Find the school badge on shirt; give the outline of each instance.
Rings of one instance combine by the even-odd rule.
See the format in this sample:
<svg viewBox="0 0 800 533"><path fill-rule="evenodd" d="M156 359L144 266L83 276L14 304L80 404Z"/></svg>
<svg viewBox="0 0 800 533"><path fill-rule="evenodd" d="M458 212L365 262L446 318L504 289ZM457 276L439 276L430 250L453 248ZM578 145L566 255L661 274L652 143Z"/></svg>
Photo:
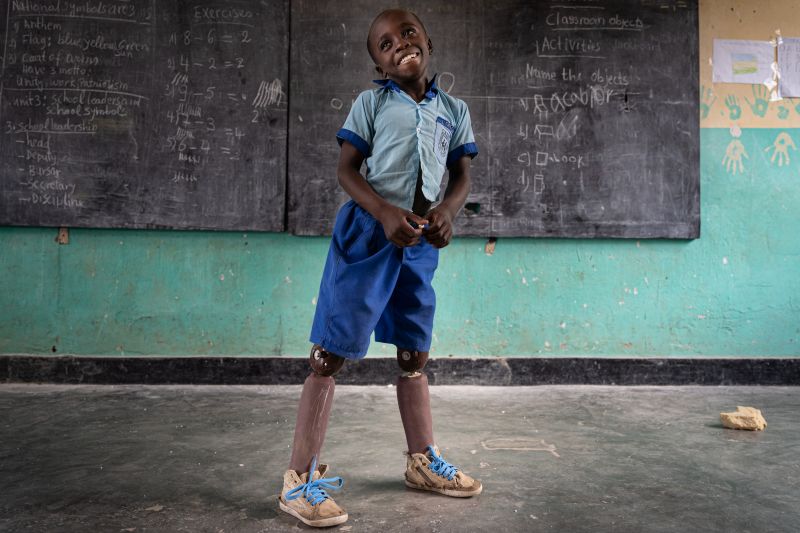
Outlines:
<svg viewBox="0 0 800 533"><path fill-rule="evenodd" d="M440 164L444 165L446 163L451 137L455 127L443 117L437 117L437 121L434 139L434 151Z"/></svg>

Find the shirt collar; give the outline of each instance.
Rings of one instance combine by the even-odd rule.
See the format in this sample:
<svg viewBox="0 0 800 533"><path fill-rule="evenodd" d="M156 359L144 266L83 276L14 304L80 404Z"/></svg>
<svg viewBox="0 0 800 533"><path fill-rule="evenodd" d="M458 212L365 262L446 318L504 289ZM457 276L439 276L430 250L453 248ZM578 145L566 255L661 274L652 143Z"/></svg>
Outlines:
<svg viewBox="0 0 800 533"><path fill-rule="evenodd" d="M396 92L403 92L397 83L390 79L386 78L387 79L377 79L372 81L387 90L392 90ZM437 75L434 76L430 83L424 96L430 99L434 99L438 95L439 89L437 83Z"/></svg>

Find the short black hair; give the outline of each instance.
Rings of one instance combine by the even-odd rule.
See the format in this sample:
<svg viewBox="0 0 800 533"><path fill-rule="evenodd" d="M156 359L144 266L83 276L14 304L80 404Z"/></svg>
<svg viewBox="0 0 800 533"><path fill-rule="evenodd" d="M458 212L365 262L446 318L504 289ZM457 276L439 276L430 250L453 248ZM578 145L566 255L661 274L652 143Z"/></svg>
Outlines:
<svg viewBox="0 0 800 533"><path fill-rule="evenodd" d="M425 35L429 37L428 33L423 23L417 14L412 11L402 8L391 8L383 11L374 18L369 28L367 40L367 50L373 62L376 62L370 46L370 37L373 29L377 21L378 21L389 13L394 12L402 12L411 15L418 23L425 34Z"/></svg>

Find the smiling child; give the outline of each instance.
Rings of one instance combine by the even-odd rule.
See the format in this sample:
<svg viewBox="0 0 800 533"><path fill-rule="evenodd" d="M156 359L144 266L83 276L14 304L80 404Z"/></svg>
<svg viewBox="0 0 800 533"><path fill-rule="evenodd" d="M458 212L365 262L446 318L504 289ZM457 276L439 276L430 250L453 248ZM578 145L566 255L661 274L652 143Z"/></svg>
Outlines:
<svg viewBox="0 0 800 533"><path fill-rule="evenodd" d="M393 8L378 15L369 29L367 47L378 74L378 88L362 92L355 101L344 124L336 135L341 148L337 171L339 183L351 198L338 212L322 280L310 339L313 344L310 359L311 373L306 380L301 395L289 468L285 473L279 508L311 526L324 527L344 523L349 516L325 491L341 488L342 478L325 478L329 465L317 464L328 423L335 385L333 377L347 359L363 359L374 331L376 341L396 345L398 366L404 371L397 379L397 398L408 447L405 477L406 487L466 498L480 493L483 485L443 459L434 441L427 376L422 371L429 356L436 297L431 283L438 264L439 250L451 243L454 217L462 209L470 188L470 162L478 152L466 103L443 92L427 73L433 46L422 22L414 13ZM440 188L445 169L449 171L448 187L442 196Z"/></svg>

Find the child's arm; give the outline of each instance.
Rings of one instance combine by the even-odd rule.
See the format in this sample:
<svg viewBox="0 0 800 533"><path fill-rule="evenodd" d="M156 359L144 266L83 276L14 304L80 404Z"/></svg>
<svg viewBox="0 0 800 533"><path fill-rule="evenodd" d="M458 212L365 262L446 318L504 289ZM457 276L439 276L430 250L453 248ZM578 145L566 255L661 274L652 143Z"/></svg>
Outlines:
<svg viewBox="0 0 800 533"><path fill-rule="evenodd" d="M367 211L382 224L387 240L400 247L413 246L419 242L423 226L429 222L410 211L401 209L389 203L376 193L359 172L364 159L364 155L349 142L345 141L341 145L341 149L337 171L339 183L357 204ZM411 226L409 221L416 223L418 228Z"/></svg>
<svg viewBox="0 0 800 533"><path fill-rule="evenodd" d="M471 184L470 172L471 156L465 155L450 166L448 185L441 203L428 212L426 216L429 222L428 226L423 232L427 240L436 248L442 248L448 245L453 235L452 222L465 203Z"/></svg>

